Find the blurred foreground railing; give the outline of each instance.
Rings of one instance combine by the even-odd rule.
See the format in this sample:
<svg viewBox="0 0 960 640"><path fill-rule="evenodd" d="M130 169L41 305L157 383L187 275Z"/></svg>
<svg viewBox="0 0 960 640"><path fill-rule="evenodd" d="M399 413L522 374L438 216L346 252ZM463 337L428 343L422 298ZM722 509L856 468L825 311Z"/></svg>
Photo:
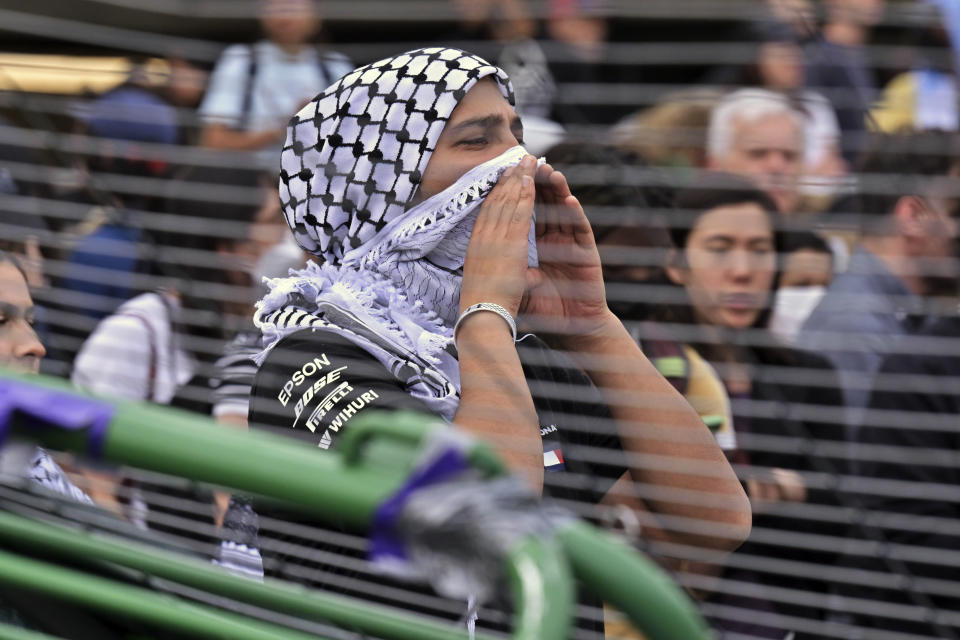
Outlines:
<svg viewBox="0 0 960 640"><path fill-rule="evenodd" d="M111 404L79 394L57 379L7 377L0 379L0 437L26 438L46 446L106 462L123 464L254 494L292 506L302 513L355 530L369 530L379 508L404 487L420 446L441 426L418 414L372 414L356 419L335 452L319 452L268 434L233 431L181 411L138 403ZM307 638L301 631L249 619L241 609L195 604L172 596L168 584L202 592L300 619L327 623L388 639L466 638L465 631L357 599L312 591L277 580L256 581L240 578L202 561L113 534L79 530L51 521L53 513L65 509L95 508L60 502L52 512L34 511L31 517L0 511L0 536L7 551L0 553L0 583L124 620L134 620L196 637ZM513 638L559 638L569 636L575 590L572 575L580 579L589 589L624 612L652 640L707 638L704 624L686 597L661 571L629 548L573 517L556 527L553 538L526 535L505 554L503 574L510 582L515 607ZM503 466L485 445L471 443L465 457L488 480L504 476ZM150 577L150 590L66 566L75 565L131 570ZM0 629L0 637L39 637L10 628ZM25 550L55 562L26 557Z"/></svg>

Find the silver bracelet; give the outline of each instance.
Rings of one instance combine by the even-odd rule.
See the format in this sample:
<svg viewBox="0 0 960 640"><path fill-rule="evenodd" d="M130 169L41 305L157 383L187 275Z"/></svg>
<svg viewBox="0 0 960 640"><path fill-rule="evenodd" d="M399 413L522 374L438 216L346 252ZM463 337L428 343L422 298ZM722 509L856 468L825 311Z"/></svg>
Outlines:
<svg viewBox="0 0 960 640"><path fill-rule="evenodd" d="M515 321L509 312L503 307L494 303L480 302L469 307L460 314L454 326L453 332L454 342L456 341L456 337L459 327L466 317L477 312L486 311L495 313L504 319L507 323L510 329L513 341L516 342L517 338L517 330Z"/></svg>

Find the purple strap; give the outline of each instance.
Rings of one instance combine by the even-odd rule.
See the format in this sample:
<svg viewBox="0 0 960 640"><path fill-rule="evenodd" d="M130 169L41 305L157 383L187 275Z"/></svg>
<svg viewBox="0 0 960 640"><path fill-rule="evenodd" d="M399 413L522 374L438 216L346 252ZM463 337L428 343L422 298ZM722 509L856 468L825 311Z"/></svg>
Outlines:
<svg viewBox="0 0 960 640"><path fill-rule="evenodd" d="M374 516L370 533L369 559L374 562L386 560L398 560L404 562L408 560L403 539L397 528L397 520L411 495L421 488L442 482L461 473L470 466L463 452L454 445L443 450L426 464L415 470L397 492L382 503L378 508Z"/></svg>
<svg viewBox="0 0 960 640"><path fill-rule="evenodd" d="M15 379L0 378L0 445L2 445L15 421L31 430L50 429L61 429L69 431L87 430L87 453L94 458L101 458L103 451L103 445L108 425L114 414L114 408L107 403L64 391L51 389Z"/></svg>

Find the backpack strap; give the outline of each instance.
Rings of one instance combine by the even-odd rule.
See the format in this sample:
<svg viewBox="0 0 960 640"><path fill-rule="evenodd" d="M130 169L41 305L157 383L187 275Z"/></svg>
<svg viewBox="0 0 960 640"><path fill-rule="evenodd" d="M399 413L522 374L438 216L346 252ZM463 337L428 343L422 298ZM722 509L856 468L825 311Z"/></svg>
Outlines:
<svg viewBox="0 0 960 640"><path fill-rule="evenodd" d="M254 84L258 69L258 58L255 45L247 47L250 57L244 90L240 117L238 127L239 131L245 131L249 123L249 119L252 106Z"/></svg>
<svg viewBox="0 0 960 640"><path fill-rule="evenodd" d="M146 400L152 402L156 399L157 362L157 349L155 332L152 326L146 318L138 313L126 311L116 315L130 317L139 320L148 333L148 343L150 351L150 355L148 371L148 380Z"/></svg>

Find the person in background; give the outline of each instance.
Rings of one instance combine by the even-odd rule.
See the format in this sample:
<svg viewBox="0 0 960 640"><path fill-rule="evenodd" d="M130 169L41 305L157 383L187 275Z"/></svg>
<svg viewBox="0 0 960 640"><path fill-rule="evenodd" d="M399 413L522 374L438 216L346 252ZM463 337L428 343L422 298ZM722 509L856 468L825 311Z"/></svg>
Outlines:
<svg viewBox="0 0 960 640"><path fill-rule="evenodd" d="M825 408L834 417L840 414L841 400L830 364L826 359L780 344L764 331L776 289L777 257L782 242L774 230L778 207L769 196L743 177L708 171L675 196L675 223L669 227L674 249L668 254L665 269L668 284L676 290L671 302L659 306L656 317L666 331L688 336L683 340L716 369L731 400L737 448L731 455L753 505L754 527L760 537L748 539L741 551L744 555L804 561L806 578L786 576L774 571L738 569L734 561L722 574L729 580L795 589L824 594L827 586L816 579L819 567L832 563L833 555L775 542L765 534L771 530L800 536L832 533L827 525L810 532L810 521L801 516L790 517L792 503L832 504L833 495L808 486L803 474L810 471L837 474L825 456L807 454L808 447L824 440L837 440L839 428L828 420L798 419L806 407ZM708 598L711 602L770 613L799 614L804 607L781 599L746 598L721 587ZM716 620L719 629L767 638L783 639L789 630L737 618ZM770 406L779 407L775 414L762 409ZM805 611L803 615L822 616L822 612Z"/></svg>
<svg viewBox="0 0 960 640"><path fill-rule="evenodd" d="M876 96L877 82L865 52L871 30L883 18L886 0L824 0L825 17L820 33L809 39L805 47L807 63L807 87L823 93L833 104L844 139L840 147L849 166L853 166L864 143L865 115Z"/></svg>
<svg viewBox="0 0 960 640"><path fill-rule="evenodd" d="M861 587L849 595L869 598L877 602L921 604L928 612L927 622L910 622L871 615L858 616L857 621L865 627L935 637L949 637L951 632L934 623L934 611L942 614L960 610L960 597L913 587L922 581L939 581L943 584L952 583L956 576L956 568L940 561L940 552L949 553L960 548L960 539L954 526L960 519L960 505L956 500L942 499L946 494L957 495L960 490L960 467L955 463L960 451L960 435L955 427L960 411L960 360L955 347L960 336L960 310L955 309L931 323L916 336L917 351L909 349L887 355L877 371L869 403L870 418L863 426L860 440L874 452L862 462L861 475L878 480L910 483L911 491L897 495L886 492L866 492L861 496L865 509L884 514L886 526L877 526L879 536L886 544L879 548L879 557L860 555L850 558L850 564L860 569L897 574L898 581L888 581L888 587ZM904 562L889 562L903 548L927 550L926 560L919 558ZM926 526L901 526L904 521L911 523L926 522Z"/></svg>
<svg viewBox="0 0 960 640"><path fill-rule="evenodd" d="M609 136L610 143L637 154L651 165L665 169L674 167L679 169L702 168L706 165L707 132L711 114L721 96L718 91L695 89L671 93L655 105L626 117L611 128Z"/></svg>
<svg viewBox="0 0 960 640"><path fill-rule="evenodd" d="M46 351L33 329L34 309L26 276L15 256L0 249L0 367L4 372L22 375L37 373ZM45 449L8 437L0 450L0 474L6 478L24 478L34 485L72 501L90 505L93 501L80 487L76 486L64 470ZM58 620L52 622L42 616L49 615L49 606L30 596L21 597L17 589L0 594L0 619L6 625L44 631L64 636L70 633L69 622L65 624ZM40 495L41 501L48 500L48 496ZM67 615L74 623L77 618Z"/></svg>
<svg viewBox="0 0 960 640"><path fill-rule="evenodd" d="M113 313L102 321L83 345L76 359L71 379L79 387L104 395L191 407L193 402L188 396L174 400L180 390L198 373L203 373L200 363L213 361L220 345L206 344L205 340L223 340L249 306L237 302L250 292L250 269L258 256L249 237L259 215L277 215L276 200L268 195L268 175L229 168L199 167L178 175L170 187L171 197L165 208L171 216L205 222L203 227L176 229L177 225L150 230L151 256L147 291L126 301ZM209 414L209 402L201 401L198 409Z"/></svg>
<svg viewBox="0 0 960 640"><path fill-rule="evenodd" d="M766 0L765 4L772 17L776 20L789 26L797 41L802 41L808 38L816 30L816 8L811 0Z"/></svg>
<svg viewBox="0 0 960 640"><path fill-rule="evenodd" d="M604 99L605 89L640 81L639 66L612 59L609 43L611 24L607 17L609 8L607 0L549 0L546 23L547 40L544 44L552 75L560 84L551 119L567 127L611 125L630 113L630 107ZM578 93L585 97L574 99L564 92L563 84L580 85Z"/></svg>
<svg viewBox="0 0 960 640"><path fill-rule="evenodd" d="M905 70L892 78L884 88L870 114L871 124L881 131L892 133L907 130L932 130L957 131L960 126L960 97L958 93L956 65L952 53L949 36L945 30L940 8L928 3L918 3L915 10L922 15L916 18L922 24L913 28L905 39L905 51L909 52L903 61Z"/></svg>
<svg viewBox="0 0 960 640"><path fill-rule="evenodd" d="M25 212L12 206L0 205L0 250L11 254L24 274L32 297L37 301L34 310L34 329L44 344L50 344L47 301L53 294L50 288L50 280L45 253L49 253L49 244L52 235L44 217L34 212ZM13 203L15 198L29 196L28 188L15 178L5 164L9 162L17 162L23 159L23 149L11 144L0 144L0 199L10 197ZM11 126L10 122L0 116L0 128Z"/></svg>
<svg viewBox="0 0 960 640"><path fill-rule="evenodd" d="M956 288L955 243L958 228L956 186L960 171L960 159L956 136L942 132L875 134L858 170L860 177L858 208L862 238L857 245L847 270L833 280L822 299L800 330L798 345L826 356L838 372L848 412L848 441L856 443L860 412L868 403L871 381L887 351L905 337L923 330L928 313L923 297L952 296Z"/></svg>
<svg viewBox="0 0 960 640"><path fill-rule="evenodd" d="M168 144L191 145L196 143L195 112L207 86L207 72L197 64L173 51L163 59L138 57L131 57L129 76L123 83L101 94L88 103L79 105L76 110L81 132L121 139L152 141ZM143 132L150 127L158 127L158 132L146 138ZM162 157L154 160L160 162Z"/></svg>
<svg viewBox="0 0 960 640"><path fill-rule="evenodd" d="M241 325L240 314L249 313L250 269L259 256L250 230L265 211L277 216L276 200L266 186L271 180L255 172L207 167L192 169L173 181L168 212L191 223L150 230L151 258L147 290L125 302L99 323L81 347L74 362L71 380L76 387L107 397L154 402L210 415L211 405L209 382L213 363L233 329ZM95 499L101 504L122 503L122 512L140 527L163 529L152 516L166 509L150 497L153 492L179 495L168 487L139 482L134 488L123 486L126 480L107 467L90 472L100 489ZM198 219L206 224L197 228Z"/></svg>
<svg viewBox="0 0 960 640"><path fill-rule="evenodd" d="M221 56L212 74L209 87L199 110L200 116L206 123L201 135L201 145L220 149L243 150L276 149L282 141L287 120L315 95L353 68L352 63L342 54L312 46L310 42L321 26L321 17L315 0L259 0L260 22L267 37L251 46L239 44L227 48Z"/></svg>
<svg viewBox="0 0 960 640"><path fill-rule="evenodd" d="M957 277L957 184L960 173L960 157L955 134L940 132L874 134L858 168L860 182L856 208L860 216L861 237L846 271L835 278L799 333L798 345L826 356L837 370L846 408L843 427L843 471L862 482L884 477L916 480L918 475L930 473L941 479L935 465L908 472L900 465L883 463L883 450L874 446L903 441L917 445L931 437L924 427L929 417L910 416L898 411L891 426L891 413L902 401L906 410L938 401L935 394L943 379L922 377L918 383L930 392L919 400L910 394L917 390L918 378L896 374L913 372L918 359L898 356L915 351L935 371L950 360L927 351L937 331L950 328L930 326L940 311L935 306L939 300L955 300ZM858 518L847 535L852 552L841 557L839 564L847 568L902 573L907 565L886 552L892 542L906 541L903 532L870 525L866 529ZM837 612L861 626L925 634L931 627L849 612ZM859 512L874 508L895 511L919 506L912 500L894 501L858 493L850 496ZM874 592L878 599L927 608L930 599L915 589ZM835 588L840 594L858 598L871 597L863 587L839 583ZM876 554L863 554L859 550L863 538L882 550ZM896 449L896 460L913 460L908 449ZM930 567L920 564L920 576L931 571ZM886 357L889 369L880 375ZM896 432L909 426L910 434ZM941 433L929 440L940 442Z"/></svg>
<svg viewBox="0 0 960 640"><path fill-rule="evenodd" d="M209 73L204 67L174 53L166 58L168 73L161 90L166 99L178 109L178 117L180 129L180 140L183 145L198 146L201 133L197 111L208 86Z"/></svg>
<svg viewBox="0 0 960 640"><path fill-rule="evenodd" d="M603 267L603 277L610 308L625 325L659 372L681 393L710 429L725 452L733 451L736 443L728 396L715 370L690 347L679 342L650 322L662 288L664 255L670 246L670 237L662 223L662 217L672 202L672 194L649 177L643 187L634 186L637 177L650 169L638 158L607 145L582 143L563 143L550 149L546 156L549 163L569 177L571 191L575 191L590 221Z"/></svg>
<svg viewBox="0 0 960 640"><path fill-rule="evenodd" d="M951 54L954 61L953 65L955 69L960 69L960 5L952 0L927 0L927 3L932 5L938 9L942 16L942 27L946 32L949 38L951 45Z"/></svg>
<svg viewBox="0 0 960 640"><path fill-rule="evenodd" d="M746 176L754 180L776 203L781 214L790 215L797 213L799 179L803 169L805 142L805 124L803 116L785 95L762 89L742 89L727 95L717 104L712 113L707 134L707 168Z"/></svg>
<svg viewBox="0 0 960 640"><path fill-rule="evenodd" d="M12 370L28 373L38 373L40 360L46 355L46 350L39 340L33 328L34 307L25 273L16 258L10 253L0 250L0 329L0 366Z"/></svg>
<svg viewBox="0 0 960 640"><path fill-rule="evenodd" d="M0 249L0 367L9 372L24 374L36 374L46 351L33 329L34 307L25 274L15 257ZM12 473L23 476L48 489L79 502L91 504L90 498L70 481L67 475L45 450L35 447L26 447L7 442L0 453L0 467L3 473Z"/></svg>
<svg viewBox="0 0 960 640"><path fill-rule="evenodd" d="M156 195L170 172L171 165L161 145L173 145L179 142L179 126L176 110L156 94L136 84L128 84L114 89L86 106L79 114L81 131L96 139L93 153L86 160L89 187L101 197L100 206L92 208L81 223L65 231L65 236L78 236L69 248L54 287L70 294L64 296L65 305L74 308L94 321L100 320L139 291L139 279L148 270L148 258L143 251L146 238L143 218L148 212L160 210L160 198Z"/></svg>
<svg viewBox="0 0 960 640"><path fill-rule="evenodd" d="M772 333L787 344L795 344L800 328L819 303L833 279L834 273L834 254L825 240L814 232L801 231L784 234L779 283L773 305L773 310L768 327Z"/></svg>
<svg viewBox="0 0 960 640"><path fill-rule="evenodd" d="M159 83L149 68L148 60L132 59L129 76L124 82L75 109L80 132L96 137L174 145L181 142L177 104L173 101L182 94L169 92L169 84ZM162 157L150 157L154 162L163 162ZM167 81L174 76L168 74Z"/></svg>
<svg viewBox="0 0 960 640"><path fill-rule="evenodd" d="M785 94L804 117L804 143L803 166L798 190L804 196L803 210L822 210L828 207L832 196L841 184L848 170L841 152L841 132L833 106L822 94L806 87L806 66L805 53L794 32L788 25L774 21L751 23L749 39L757 44L755 62L746 68L738 83L742 86L762 88Z"/></svg>
<svg viewBox="0 0 960 640"><path fill-rule="evenodd" d="M550 119L557 93L556 81L552 75L543 47L537 39L539 27L525 0L451 0L451 4L460 18L457 31L442 39L453 46L474 51L487 59L494 60L512 77L516 99L516 111L524 118L526 141L530 152L537 156L564 138L565 131L561 125Z"/></svg>
<svg viewBox="0 0 960 640"><path fill-rule="evenodd" d="M61 337L48 360L57 360L55 369L50 366L49 371L67 377L80 346L99 321L114 311L118 305L141 292L144 278L149 275L150 259L148 253L151 212L161 211L161 194L172 169L168 147L180 143L180 127L176 109L155 92L137 83L127 83L101 96L78 111L77 130L89 136L90 152L83 156L83 184L80 192L91 206L82 220L59 230L61 255L50 275L57 294L49 300L50 333Z"/></svg>

